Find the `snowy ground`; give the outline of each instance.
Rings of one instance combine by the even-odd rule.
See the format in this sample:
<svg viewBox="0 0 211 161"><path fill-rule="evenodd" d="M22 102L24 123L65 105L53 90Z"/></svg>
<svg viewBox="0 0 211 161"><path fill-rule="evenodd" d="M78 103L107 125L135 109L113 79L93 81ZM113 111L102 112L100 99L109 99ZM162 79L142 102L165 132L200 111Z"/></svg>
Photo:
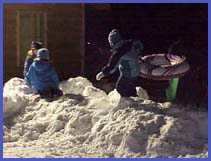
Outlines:
<svg viewBox="0 0 211 161"><path fill-rule="evenodd" d="M82 77L76 77L60 83L60 86L64 92L66 94L53 102L48 102L42 99L37 95L33 94L31 89L25 84L24 80L17 78L13 78L5 84L3 93L4 105L3 157L8 158L29 158L33 157L38 158L61 158L84 157L144 157L153 158L157 157L164 158L169 157L208 158L208 117L207 112L188 110L183 108L178 105L172 105L168 102L164 103L159 103L148 100L148 95L142 88L138 88L139 97L127 102L122 103L125 107L114 112L112 109L118 105L120 97L115 90L107 94L99 89L95 88L88 80Z"/></svg>

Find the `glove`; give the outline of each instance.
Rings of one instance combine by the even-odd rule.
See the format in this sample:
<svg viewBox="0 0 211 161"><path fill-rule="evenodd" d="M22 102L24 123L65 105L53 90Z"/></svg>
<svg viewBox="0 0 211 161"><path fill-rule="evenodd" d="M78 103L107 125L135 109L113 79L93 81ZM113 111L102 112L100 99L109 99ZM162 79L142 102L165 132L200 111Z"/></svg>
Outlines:
<svg viewBox="0 0 211 161"><path fill-rule="evenodd" d="M98 81L102 79L105 75L101 72L96 75L96 80L98 80Z"/></svg>

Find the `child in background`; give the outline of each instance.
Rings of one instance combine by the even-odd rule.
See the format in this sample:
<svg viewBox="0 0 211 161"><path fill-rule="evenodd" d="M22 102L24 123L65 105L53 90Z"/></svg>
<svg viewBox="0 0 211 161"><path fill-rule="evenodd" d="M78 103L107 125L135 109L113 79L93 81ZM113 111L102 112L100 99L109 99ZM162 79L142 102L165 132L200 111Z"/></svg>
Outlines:
<svg viewBox="0 0 211 161"><path fill-rule="evenodd" d="M25 76L28 71L30 66L33 62L34 60L37 56L38 51L41 47L42 49L42 43L38 41L32 41L31 46L31 50L29 50L25 59L24 66L23 74L24 78Z"/></svg>
<svg viewBox="0 0 211 161"><path fill-rule="evenodd" d="M38 52L37 57L31 65L28 72L26 74L25 79L32 87L34 89L44 98L48 98L53 99L62 95L63 94L61 90L59 88L59 81L58 76L52 65L49 61L50 60L49 53L48 49L44 48L42 48L38 50Z"/></svg>

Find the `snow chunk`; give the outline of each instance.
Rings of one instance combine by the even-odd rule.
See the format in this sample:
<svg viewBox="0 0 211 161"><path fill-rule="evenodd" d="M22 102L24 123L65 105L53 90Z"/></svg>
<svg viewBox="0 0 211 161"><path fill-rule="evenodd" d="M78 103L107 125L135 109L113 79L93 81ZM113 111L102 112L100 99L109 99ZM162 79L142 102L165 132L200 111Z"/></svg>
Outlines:
<svg viewBox="0 0 211 161"><path fill-rule="evenodd" d="M14 77L16 78L13 78L9 80L9 81L5 83L3 90L3 106L4 118L7 118L16 114L20 112L22 108L23 108L28 104L28 100L30 96L30 94L33 94L33 89L27 85L25 81L23 79Z"/></svg>
<svg viewBox="0 0 211 161"><path fill-rule="evenodd" d="M82 94L84 90L87 86L92 86L92 84L88 79L81 77L77 77L75 78L70 78L66 81L64 81L60 83L60 87L62 90L64 94Z"/></svg>

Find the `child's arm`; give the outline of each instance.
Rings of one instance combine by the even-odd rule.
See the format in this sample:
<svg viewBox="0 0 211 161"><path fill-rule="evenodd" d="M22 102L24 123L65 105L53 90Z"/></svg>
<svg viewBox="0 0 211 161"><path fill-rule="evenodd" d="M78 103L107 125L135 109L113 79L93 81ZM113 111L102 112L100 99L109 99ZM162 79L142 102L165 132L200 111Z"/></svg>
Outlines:
<svg viewBox="0 0 211 161"><path fill-rule="evenodd" d="M32 65L31 65L27 73L26 73L24 78L27 83L31 85L31 75L33 68L32 70Z"/></svg>
<svg viewBox="0 0 211 161"><path fill-rule="evenodd" d="M140 54L143 50L144 48L143 43L142 45L141 41L137 40L133 42L133 48L136 52Z"/></svg>
<svg viewBox="0 0 211 161"><path fill-rule="evenodd" d="M113 53L109 59L109 61L107 65L103 67L104 68L100 71L106 76L107 76L113 73L116 69L119 63L119 61L122 55L121 53Z"/></svg>
<svg viewBox="0 0 211 161"><path fill-rule="evenodd" d="M101 72L96 75L96 80L101 80L102 78L111 74L115 71L118 65L120 59L122 55L121 54L116 52L117 53L114 53L110 56L108 64L102 68Z"/></svg>
<svg viewBox="0 0 211 161"><path fill-rule="evenodd" d="M33 55L33 54L31 50L29 50L25 59L24 66L23 76L27 75L26 74L29 70L30 66L33 62L33 58L34 60Z"/></svg>

